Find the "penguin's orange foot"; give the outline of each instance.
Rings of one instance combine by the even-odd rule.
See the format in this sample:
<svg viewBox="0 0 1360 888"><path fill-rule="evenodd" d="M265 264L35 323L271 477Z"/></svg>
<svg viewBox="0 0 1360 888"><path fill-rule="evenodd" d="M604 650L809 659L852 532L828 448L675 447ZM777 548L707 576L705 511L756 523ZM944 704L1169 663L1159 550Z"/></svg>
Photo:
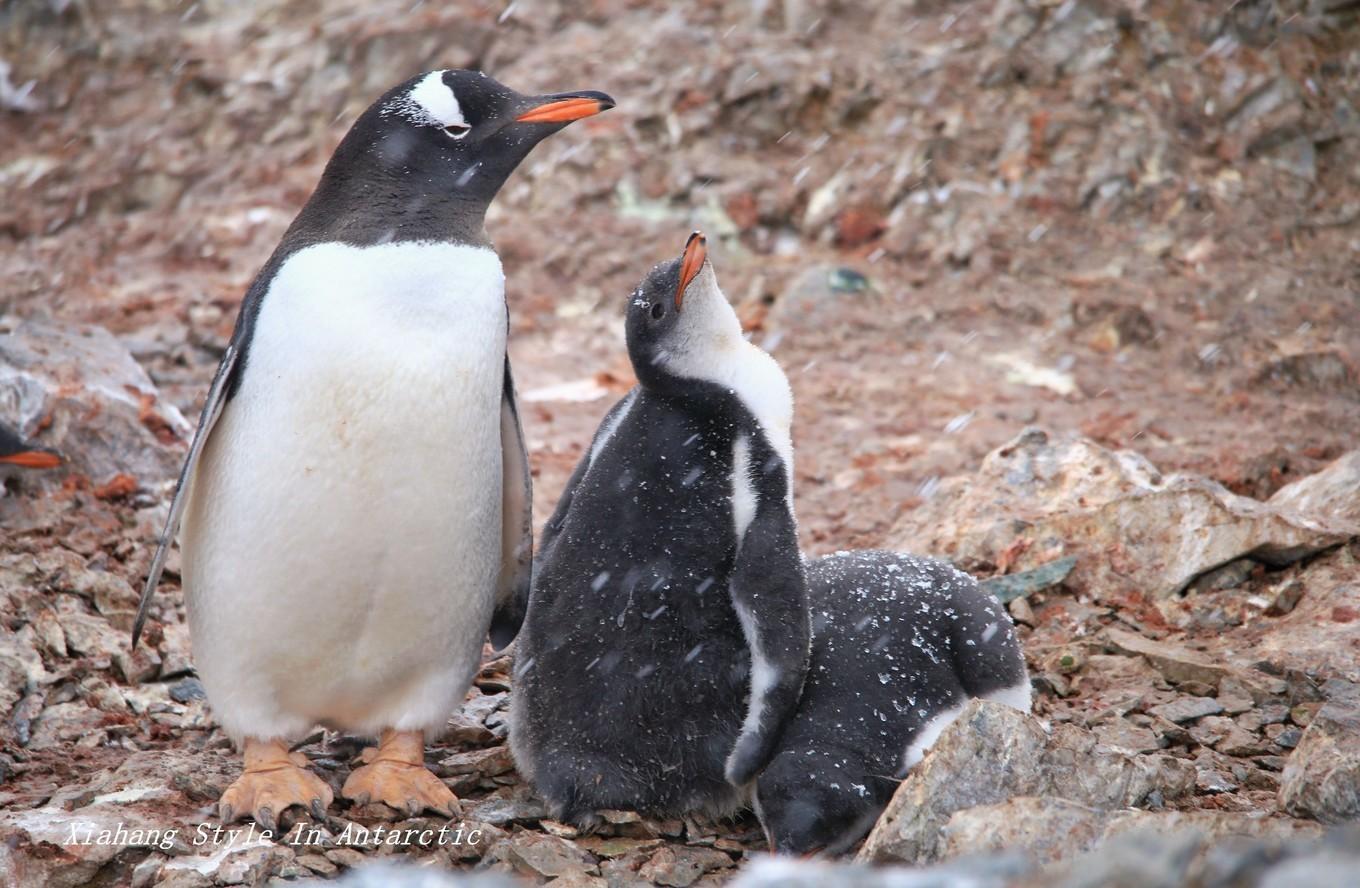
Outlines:
<svg viewBox="0 0 1360 888"><path fill-rule="evenodd" d="M449 788L425 767L423 755L424 741L421 732L398 732L386 730L376 751L366 750L361 757L366 764L352 772L342 788L342 795L358 805L379 802L414 816L428 808L448 817L460 816L461 811L457 798Z"/></svg>
<svg viewBox="0 0 1360 888"><path fill-rule="evenodd" d="M285 744L277 740L264 741L248 738L244 746L245 767L242 774L223 794L219 803L219 816L224 823L230 823L239 818L252 817L265 829L276 833L279 816L288 808L297 805L307 808L317 819L322 819L334 796L330 786L304 767L307 763L305 756L289 753Z"/></svg>

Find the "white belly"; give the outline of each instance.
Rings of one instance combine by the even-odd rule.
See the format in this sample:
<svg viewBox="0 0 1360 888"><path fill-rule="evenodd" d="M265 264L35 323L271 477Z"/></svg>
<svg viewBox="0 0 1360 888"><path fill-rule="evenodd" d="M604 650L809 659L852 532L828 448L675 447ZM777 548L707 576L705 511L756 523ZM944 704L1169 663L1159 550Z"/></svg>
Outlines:
<svg viewBox="0 0 1360 888"><path fill-rule="evenodd" d="M506 326L501 266L491 250L435 244L392 244L362 249L329 244L301 250L282 267L261 308L240 389L226 408L202 454L187 507L182 538L184 576L197 666L218 719L232 735L294 736L319 722L358 732L440 727L466 691L488 626L500 557L501 453L499 422Z"/></svg>

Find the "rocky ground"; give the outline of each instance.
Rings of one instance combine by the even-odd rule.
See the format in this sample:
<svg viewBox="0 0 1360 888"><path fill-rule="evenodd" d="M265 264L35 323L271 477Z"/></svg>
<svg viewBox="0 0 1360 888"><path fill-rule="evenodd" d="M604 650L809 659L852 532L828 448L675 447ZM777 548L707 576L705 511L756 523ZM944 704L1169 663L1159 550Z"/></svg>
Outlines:
<svg viewBox="0 0 1360 888"><path fill-rule="evenodd" d="M654 822L620 811L601 834L584 838L549 820L515 777L505 750L506 661L492 659L430 762L465 800L464 842L387 845L374 827L436 830L446 824L336 804L330 821L274 841L212 833L211 805L239 767L193 679L174 558L144 649L130 654L126 634L183 447L242 295L354 115L385 88L428 66L479 66L524 91L603 88L620 106L540 146L493 207L490 229L507 267L515 359L542 518L611 400L632 384L619 329L623 301L651 262L676 254L691 226L706 229L724 286L754 338L783 362L798 398L796 506L807 551L882 545L940 554L995 582L1020 626L1038 693L1034 720L982 707L942 740L858 853L862 860L927 866L1017 847L1020 858L994 882L1059 879L1060 868L1167 858L1167 883L1208 883L1247 859L1291 867L1324 829L1360 815L1360 456L1360 21L1346 0L984 0L854 4L829 0L671 5L623 0L514 2L88 3L51 1L0 5L0 417L69 457L66 470L6 478L0 512L0 880L7 884L209 885L335 874L374 856L494 869L561 886L714 884L729 879L763 843L755 823ZM337 788L355 762L354 740L318 734L301 748ZM70 842L120 824L144 833L112 844ZM1151 850L1128 838L1149 829L1174 836Z"/></svg>

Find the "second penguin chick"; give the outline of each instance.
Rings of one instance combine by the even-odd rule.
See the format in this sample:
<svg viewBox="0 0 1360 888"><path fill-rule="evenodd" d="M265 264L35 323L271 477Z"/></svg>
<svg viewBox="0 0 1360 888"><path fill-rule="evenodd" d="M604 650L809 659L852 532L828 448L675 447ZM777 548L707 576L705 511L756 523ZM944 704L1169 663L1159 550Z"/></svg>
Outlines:
<svg viewBox="0 0 1360 888"><path fill-rule="evenodd" d="M1032 694L1014 626L1002 606L970 577L944 562L885 551L838 552L807 564L813 638L812 663L798 710L784 731L772 760L757 781L756 809L773 850L786 853L837 852L846 850L868 832L903 778L973 697L995 700L1029 712Z"/></svg>

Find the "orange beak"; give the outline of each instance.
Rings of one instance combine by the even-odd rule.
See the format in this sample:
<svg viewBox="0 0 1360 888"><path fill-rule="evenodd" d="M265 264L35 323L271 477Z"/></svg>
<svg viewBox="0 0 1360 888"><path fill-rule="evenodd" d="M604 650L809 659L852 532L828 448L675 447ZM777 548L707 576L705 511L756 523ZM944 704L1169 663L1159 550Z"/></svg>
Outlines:
<svg viewBox="0 0 1360 888"><path fill-rule="evenodd" d="M585 94L570 96L546 97L550 100L523 113L516 118L516 122L537 123L567 123L598 114L615 106L614 101L604 93L591 92Z"/></svg>
<svg viewBox="0 0 1360 888"><path fill-rule="evenodd" d="M706 244L706 238L701 231L696 230L690 235L683 253L678 287L675 296L675 305L677 312L681 310L684 293L689 285L702 269L707 259Z"/></svg>
<svg viewBox="0 0 1360 888"><path fill-rule="evenodd" d="M0 457L0 463L4 463L32 469L48 469L58 467L61 463L61 458L50 452L36 451L25 451Z"/></svg>

